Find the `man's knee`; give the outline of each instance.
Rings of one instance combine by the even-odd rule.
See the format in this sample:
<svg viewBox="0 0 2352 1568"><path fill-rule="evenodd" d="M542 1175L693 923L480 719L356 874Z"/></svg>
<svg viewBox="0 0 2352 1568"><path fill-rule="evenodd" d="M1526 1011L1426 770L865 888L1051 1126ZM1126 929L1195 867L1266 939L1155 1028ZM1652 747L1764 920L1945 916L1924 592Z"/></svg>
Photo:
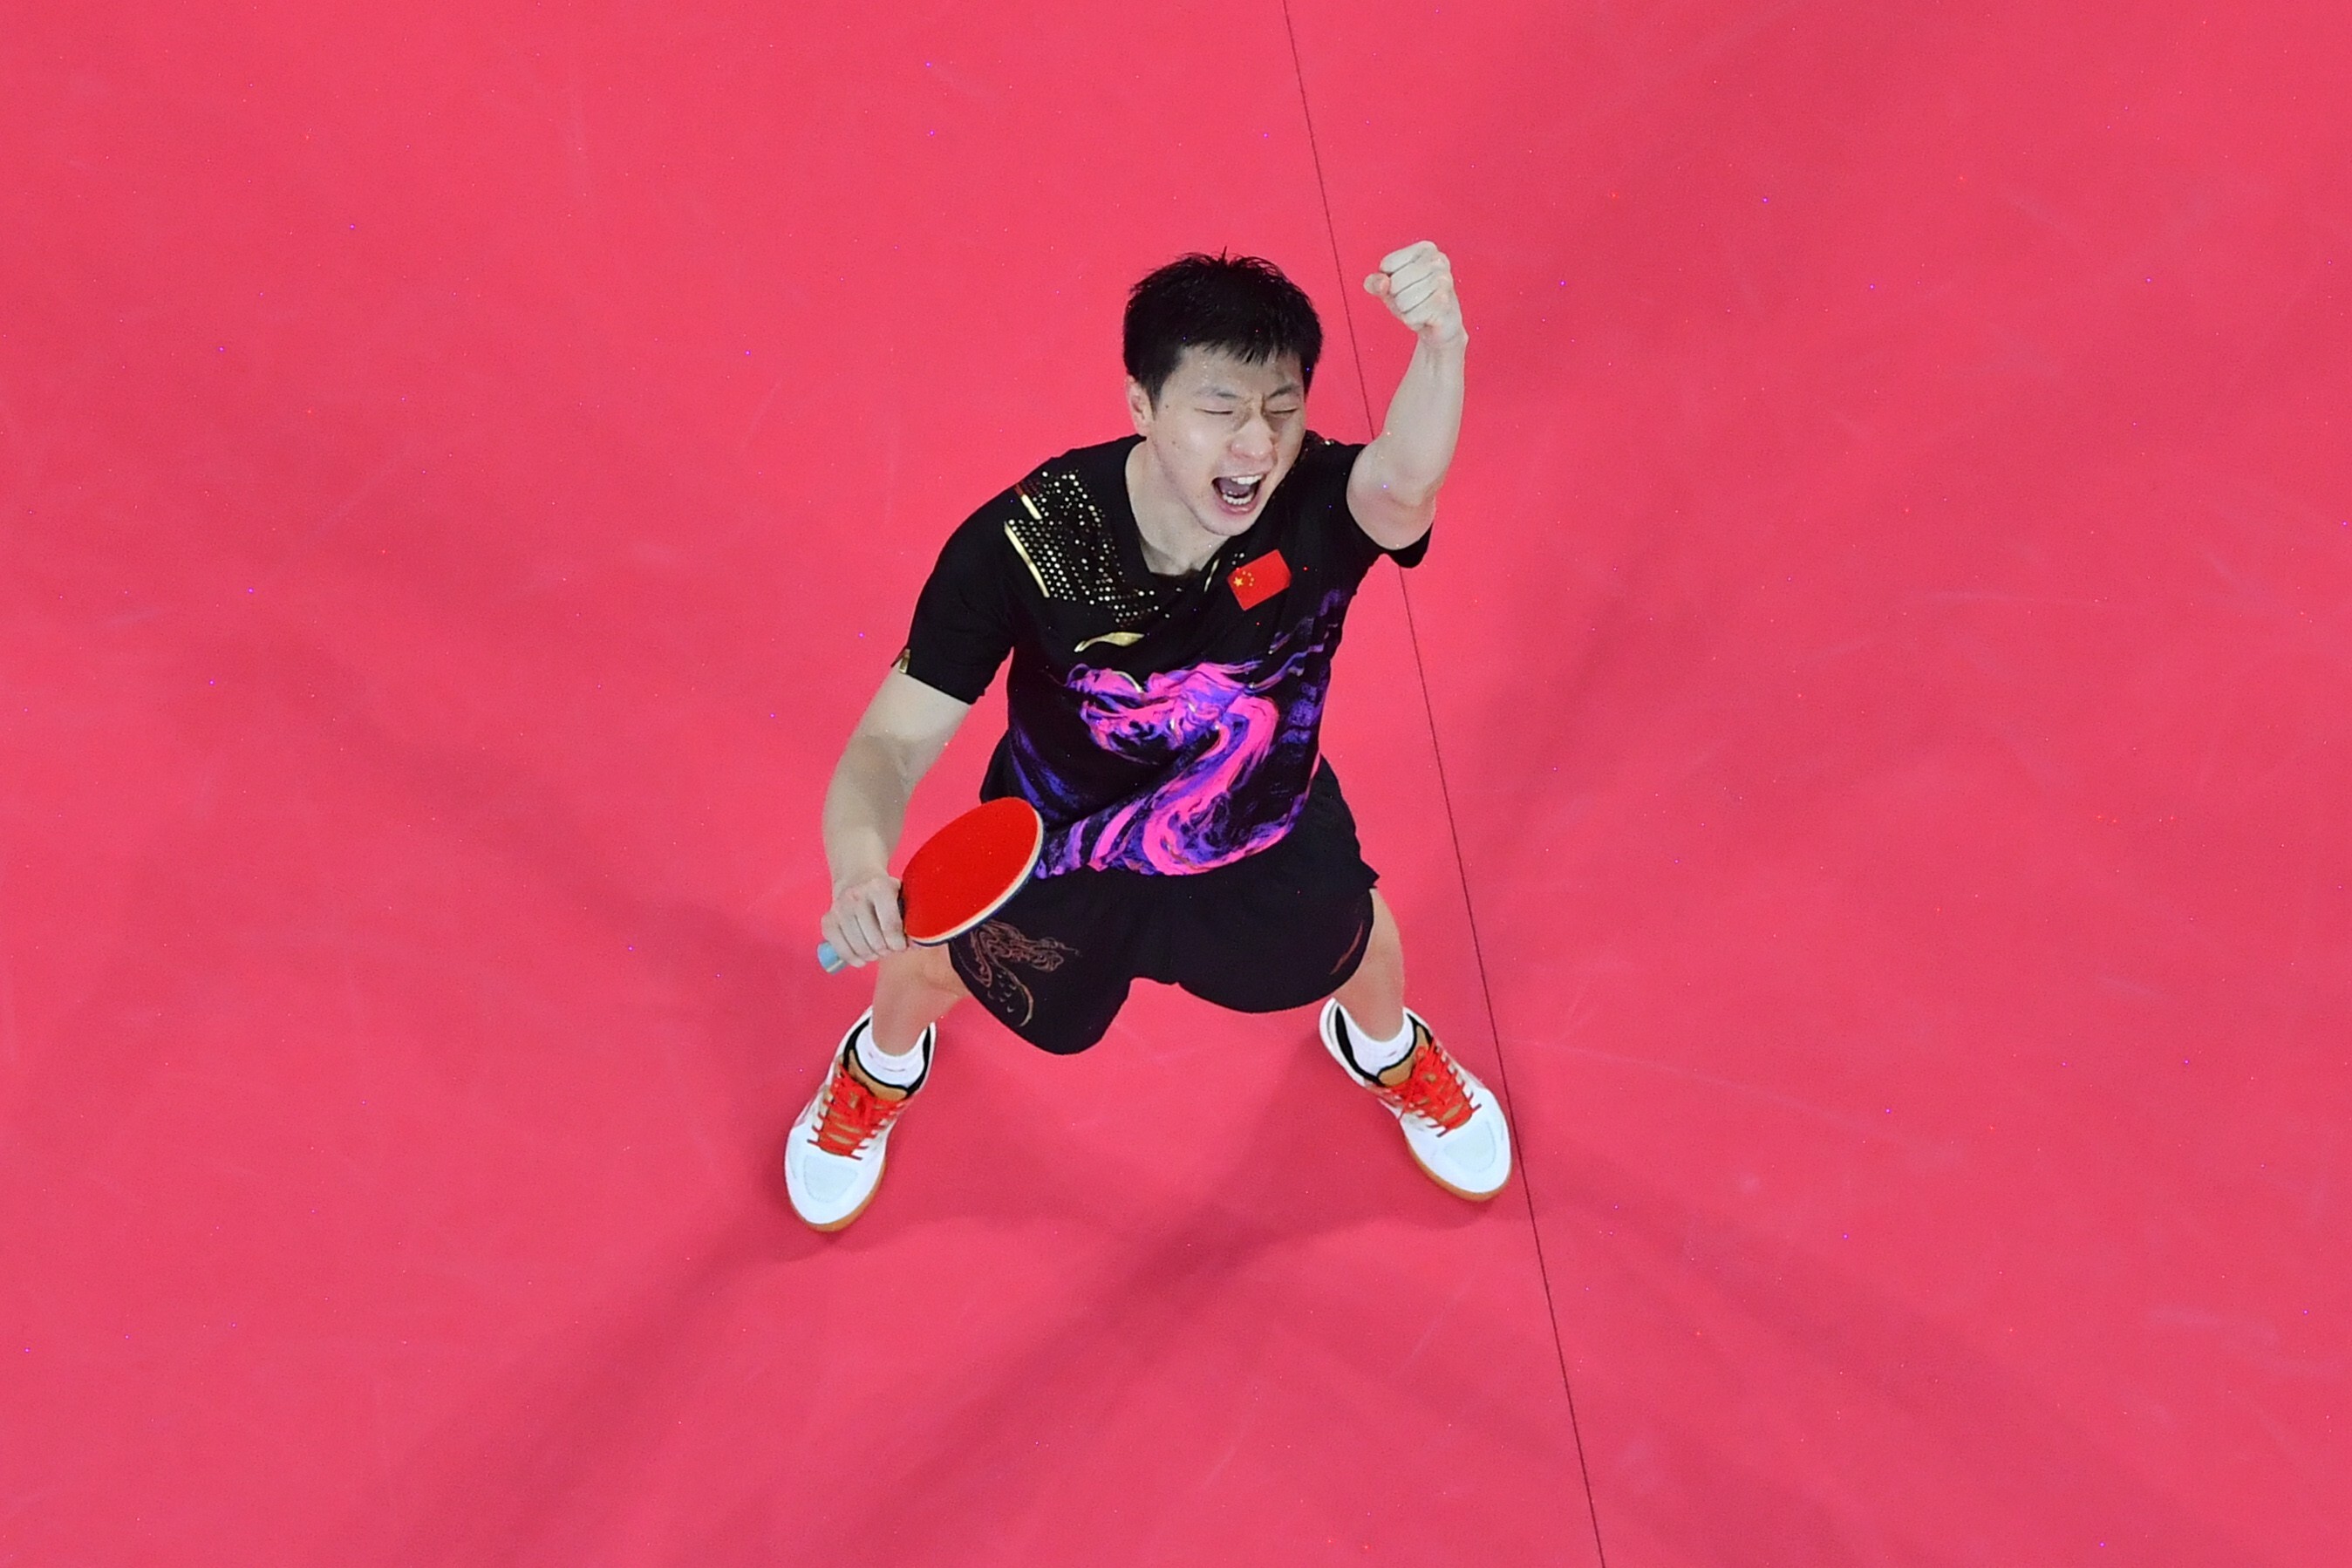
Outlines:
<svg viewBox="0 0 2352 1568"><path fill-rule="evenodd" d="M879 980L884 984L935 991L952 999L961 999L970 994L951 963L946 946L911 945L901 952L887 954L878 962Z"/></svg>

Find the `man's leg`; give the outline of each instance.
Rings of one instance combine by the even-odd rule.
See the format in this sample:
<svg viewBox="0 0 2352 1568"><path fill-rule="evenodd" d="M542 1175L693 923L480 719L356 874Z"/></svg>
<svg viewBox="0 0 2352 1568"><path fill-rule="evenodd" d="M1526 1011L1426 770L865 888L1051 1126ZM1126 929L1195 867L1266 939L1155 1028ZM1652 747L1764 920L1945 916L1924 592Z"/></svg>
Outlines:
<svg viewBox="0 0 2352 1568"><path fill-rule="evenodd" d="M912 946L878 961L870 1033L875 1046L884 1057L902 1057L914 1050L923 1031L970 994L952 967L945 946Z"/></svg>
<svg viewBox="0 0 2352 1568"><path fill-rule="evenodd" d="M854 1220L870 1200L881 1176L889 1129L929 1073L929 1052L922 1047L933 1023L967 994L941 948L911 948L880 960L872 1012L851 1026L814 1095L787 1135L784 1165L787 1189L794 1209L804 1221L822 1230L837 1229Z"/></svg>
<svg viewBox="0 0 2352 1568"><path fill-rule="evenodd" d="M1319 1026L1327 1047L1359 1083L1376 1093L1398 1118L1410 1151L1427 1174L1456 1194L1479 1201L1493 1195L1507 1179L1511 1160L1509 1132L1498 1102L1403 1006L1404 973L1400 933L1384 900L1374 891L1372 930L1358 970L1326 1006Z"/></svg>
<svg viewBox="0 0 2352 1568"><path fill-rule="evenodd" d="M1352 977L1335 993L1336 999L1360 1029L1375 1039L1389 1039L1403 1032L1404 969L1400 931L1384 900L1376 889L1370 893L1374 921L1363 958Z"/></svg>

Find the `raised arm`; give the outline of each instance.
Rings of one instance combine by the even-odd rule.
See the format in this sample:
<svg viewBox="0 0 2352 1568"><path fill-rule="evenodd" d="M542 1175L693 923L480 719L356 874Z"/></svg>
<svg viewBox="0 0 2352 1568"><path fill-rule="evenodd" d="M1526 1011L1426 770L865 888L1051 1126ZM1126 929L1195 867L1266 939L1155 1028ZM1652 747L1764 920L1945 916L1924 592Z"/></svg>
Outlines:
<svg viewBox="0 0 2352 1568"><path fill-rule="evenodd" d="M1464 403L1466 334L1448 258L1433 244L1424 240L1389 254L1364 283L1418 339L1412 359L1391 401L1382 430L1357 458L1347 487L1350 510L1364 531L1385 549L1401 549L1422 538L1434 520L1437 496L1455 451Z"/></svg>
<svg viewBox="0 0 2352 1568"><path fill-rule="evenodd" d="M970 706L895 669L885 679L845 746L827 792L823 811L823 837L833 884L834 905L821 921L824 937L853 965L861 965L907 946L899 924L898 881L887 873L915 784L931 768L969 710Z"/></svg>

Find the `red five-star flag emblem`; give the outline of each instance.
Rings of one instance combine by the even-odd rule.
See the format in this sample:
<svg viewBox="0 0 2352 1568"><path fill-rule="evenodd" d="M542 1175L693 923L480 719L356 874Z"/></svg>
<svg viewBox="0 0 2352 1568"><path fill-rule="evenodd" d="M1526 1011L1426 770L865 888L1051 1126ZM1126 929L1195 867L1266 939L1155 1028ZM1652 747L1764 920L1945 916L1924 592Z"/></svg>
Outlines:
<svg viewBox="0 0 2352 1568"><path fill-rule="evenodd" d="M1273 551L1236 568L1229 576L1229 582L1243 609L1251 609L1284 590L1291 581L1290 568L1278 551Z"/></svg>

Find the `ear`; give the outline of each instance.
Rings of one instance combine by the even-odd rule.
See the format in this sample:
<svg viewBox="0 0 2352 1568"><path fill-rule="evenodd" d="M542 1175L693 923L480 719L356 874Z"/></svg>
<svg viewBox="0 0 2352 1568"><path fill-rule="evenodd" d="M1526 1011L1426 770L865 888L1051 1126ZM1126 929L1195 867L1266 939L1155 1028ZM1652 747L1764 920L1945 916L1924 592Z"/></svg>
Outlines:
<svg viewBox="0 0 2352 1568"><path fill-rule="evenodd" d="M1153 420L1153 401L1139 382L1130 378L1127 385L1128 404L1137 435L1149 438Z"/></svg>

